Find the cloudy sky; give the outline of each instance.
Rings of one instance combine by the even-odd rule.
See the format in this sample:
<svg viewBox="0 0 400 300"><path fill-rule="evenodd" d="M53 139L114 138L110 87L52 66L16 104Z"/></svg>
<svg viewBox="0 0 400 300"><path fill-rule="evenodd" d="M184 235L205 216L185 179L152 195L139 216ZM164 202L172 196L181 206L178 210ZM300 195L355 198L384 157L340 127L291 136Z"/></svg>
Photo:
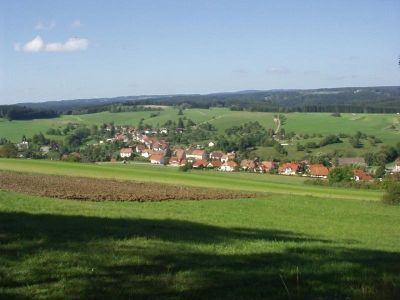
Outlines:
<svg viewBox="0 0 400 300"><path fill-rule="evenodd" d="M108 1L104 0L2 0L0 4L0 104L21 102L147 94L202 93L258 89L306 88L358 86L400 85L400 69L397 64L400 53L400 0L333 0L329 1L311 0L252 1L220 0L125 0Z"/></svg>

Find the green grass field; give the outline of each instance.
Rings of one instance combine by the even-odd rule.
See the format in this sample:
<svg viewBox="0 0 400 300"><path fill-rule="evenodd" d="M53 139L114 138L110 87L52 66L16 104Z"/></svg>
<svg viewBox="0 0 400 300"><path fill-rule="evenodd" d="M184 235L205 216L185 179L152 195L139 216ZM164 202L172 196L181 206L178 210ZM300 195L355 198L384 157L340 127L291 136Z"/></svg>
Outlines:
<svg viewBox="0 0 400 300"><path fill-rule="evenodd" d="M373 190L362 190L304 185L304 177L292 177L277 175L246 173L225 173L209 170L210 171L194 170L190 172L180 172L177 168L160 166L154 166L147 164L133 164L129 165L117 164L89 164L73 163L39 160L0 159L0 170L5 170L75 176L106 178L125 180L131 180L159 182L177 185L186 185L250 191L268 193L303 195L318 197L329 195L330 198L345 199L376 200L380 199L382 192Z"/></svg>
<svg viewBox="0 0 400 300"><path fill-rule="evenodd" d="M284 127L287 132L293 131L297 133L306 133L311 134L315 133L328 134L334 134L341 133L353 134L358 131L377 136L385 143L390 144L394 144L400 140L400 117L396 115L366 114L342 114L342 117L333 117L328 113L292 113L286 114L287 120ZM177 120L180 116L177 115L177 110L172 108L166 108L156 117L150 118L151 112L138 112L116 113L105 112L93 114L81 115L73 115L63 116L59 118L27 121L8 121L4 119L0 119L0 137L5 137L13 141L19 141L23 135L29 137L36 133L42 132L45 133L51 127L56 128L65 126L69 122L91 125L113 122L117 125L131 125L136 126L141 118L145 119L144 123L154 126L161 126L168 120ZM221 132L235 124L236 125L251 121L257 121L267 128L274 128L273 117L275 113L250 112L243 112L231 111L225 108L214 108L210 109L189 109L184 111L184 116L191 119L197 123L205 122L209 122L215 126ZM390 128L393 124L394 128Z"/></svg>
<svg viewBox="0 0 400 300"><path fill-rule="evenodd" d="M394 299L400 297L400 217L400 207L385 206L378 202L351 200L343 201L327 198L311 198L306 196L274 195L259 199L204 201L175 201L155 203L97 202L50 199L0 191L0 297L5 299L22 298L49 299L69 298L90 299L130 298L135 299L384 299Z"/></svg>
<svg viewBox="0 0 400 300"><path fill-rule="evenodd" d="M206 171L180 172L174 168L135 164L84 164L34 160L0 159L0 170L62 175L160 182L171 184L232 189L261 192L266 195L255 199L150 202L90 202L44 198L0 190L0 299L29 298L40 299L291 299L395 299L400 297L400 207L383 205L379 200L382 194L377 191L330 188L304 185L304 178L273 175Z"/></svg>

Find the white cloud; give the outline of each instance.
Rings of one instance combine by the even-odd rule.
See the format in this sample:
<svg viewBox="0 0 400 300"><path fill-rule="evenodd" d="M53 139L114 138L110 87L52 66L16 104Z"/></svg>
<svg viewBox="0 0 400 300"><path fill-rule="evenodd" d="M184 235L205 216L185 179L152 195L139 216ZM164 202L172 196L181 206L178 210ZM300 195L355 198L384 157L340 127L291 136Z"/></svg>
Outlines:
<svg viewBox="0 0 400 300"><path fill-rule="evenodd" d="M71 51L84 50L88 48L89 42L87 39L81 38L70 38L64 43L48 43L45 48L45 51L52 52L66 52Z"/></svg>
<svg viewBox="0 0 400 300"><path fill-rule="evenodd" d="M43 22L41 21L36 24L35 27L36 30L49 30L53 29L56 25L56 22L54 20L47 22Z"/></svg>
<svg viewBox="0 0 400 300"><path fill-rule="evenodd" d="M78 28L82 26L82 22L81 24L80 20L75 20L71 23L71 27L74 28Z"/></svg>
<svg viewBox="0 0 400 300"><path fill-rule="evenodd" d="M16 43L13 48L17 51L32 52L38 52L44 49L44 43L41 37L40 36L36 36L34 39L22 45L20 43Z"/></svg>
<svg viewBox="0 0 400 300"><path fill-rule="evenodd" d="M24 44L16 43L13 48L17 51L30 52L38 52L42 51L49 52L69 52L88 49L89 43L88 39L82 38L69 38L66 42L62 43L58 42L48 43L46 45L40 36L36 36L34 39Z"/></svg>

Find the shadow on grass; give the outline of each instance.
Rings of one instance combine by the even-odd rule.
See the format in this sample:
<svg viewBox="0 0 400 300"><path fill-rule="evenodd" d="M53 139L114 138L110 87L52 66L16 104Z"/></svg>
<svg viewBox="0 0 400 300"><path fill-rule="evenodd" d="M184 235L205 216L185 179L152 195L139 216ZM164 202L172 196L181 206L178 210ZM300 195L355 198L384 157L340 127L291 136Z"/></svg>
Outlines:
<svg viewBox="0 0 400 300"><path fill-rule="evenodd" d="M365 299L400 298L400 254L339 247L330 241L286 231L237 228L232 229L178 220L118 219L92 217L57 215L37 215L22 213L0 213L0 297L7 298L29 297L54 298L124 298L147 299L163 298L206 299L272 299L343 299L347 297ZM252 243L266 246L253 253L245 249Z"/></svg>

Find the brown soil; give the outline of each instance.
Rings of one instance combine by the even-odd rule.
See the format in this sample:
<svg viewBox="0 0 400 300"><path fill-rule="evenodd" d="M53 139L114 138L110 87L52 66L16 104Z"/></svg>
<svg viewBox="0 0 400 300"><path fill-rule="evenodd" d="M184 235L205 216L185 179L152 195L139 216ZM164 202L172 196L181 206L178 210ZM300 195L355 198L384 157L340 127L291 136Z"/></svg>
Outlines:
<svg viewBox="0 0 400 300"><path fill-rule="evenodd" d="M11 172L0 172L0 189L31 194L40 196L51 197L66 199L73 199L97 201L151 201L174 200L191 200L214 199L253 198L257 196L257 193L241 192L184 186L177 186L157 183L129 181L122 181L103 179L49 175L34 174Z"/></svg>

